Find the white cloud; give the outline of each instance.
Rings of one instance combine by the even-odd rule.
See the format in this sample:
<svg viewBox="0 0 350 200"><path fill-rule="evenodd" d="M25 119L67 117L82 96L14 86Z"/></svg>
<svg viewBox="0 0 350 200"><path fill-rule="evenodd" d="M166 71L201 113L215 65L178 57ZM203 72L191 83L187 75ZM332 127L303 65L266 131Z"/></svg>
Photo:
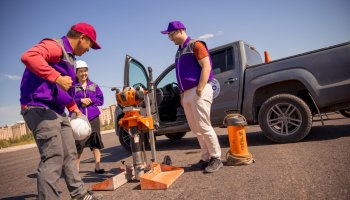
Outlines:
<svg viewBox="0 0 350 200"><path fill-rule="evenodd" d="M16 81L21 79L22 78L16 75L4 74L0 74L3 76L7 79L11 80Z"/></svg>
<svg viewBox="0 0 350 200"><path fill-rule="evenodd" d="M213 38L214 36L214 34L206 34L199 36L198 39L206 41L204 40L206 40L210 38Z"/></svg>

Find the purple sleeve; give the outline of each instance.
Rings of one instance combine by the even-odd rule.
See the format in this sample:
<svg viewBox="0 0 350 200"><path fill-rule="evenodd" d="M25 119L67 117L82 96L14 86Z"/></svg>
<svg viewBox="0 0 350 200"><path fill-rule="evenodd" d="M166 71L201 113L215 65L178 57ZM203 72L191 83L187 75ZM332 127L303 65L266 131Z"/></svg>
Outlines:
<svg viewBox="0 0 350 200"><path fill-rule="evenodd" d="M74 97L74 100L80 109L82 106L82 102L81 101L82 97L79 95L77 95L77 92Z"/></svg>
<svg viewBox="0 0 350 200"><path fill-rule="evenodd" d="M90 97L92 101L95 106L102 106L104 102L104 99L103 94L101 90L97 84L96 85L96 96L92 98Z"/></svg>
<svg viewBox="0 0 350 200"><path fill-rule="evenodd" d="M69 92L67 92L62 89L57 85L56 86L53 97L54 97L53 101L52 102L57 105L66 105L70 105L70 106L68 107L74 106L74 104L72 104L73 99L68 93ZM73 105L71 105L70 104L71 104Z"/></svg>

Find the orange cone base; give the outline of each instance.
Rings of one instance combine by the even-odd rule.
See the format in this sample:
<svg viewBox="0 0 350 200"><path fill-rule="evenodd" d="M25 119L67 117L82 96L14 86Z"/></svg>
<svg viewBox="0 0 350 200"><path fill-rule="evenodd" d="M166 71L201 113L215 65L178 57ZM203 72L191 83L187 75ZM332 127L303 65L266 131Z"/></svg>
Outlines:
<svg viewBox="0 0 350 200"><path fill-rule="evenodd" d="M234 156L237 157L248 157L251 155L248 151L241 153L243 152L235 153L237 152L233 153L232 150L229 150L229 154Z"/></svg>
<svg viewBox="0 0 350 200"><path fill-rule="evenodd" d="M228 151L226 155L227 166L231 166L248 165L254 163L255 163L255 161L252 156L252 154L248 153L247 155L233 154Z"/></svg>
<svg viewBox="0 0 350 200"><path fill-rule="evenodd" d="M144 190L163 190L169 188L172 183L180 176L184 173L184 169L182 168L156 163L152 163L151 166L151 170L144 174L140 177L140 181L141 189Z"/></svg>

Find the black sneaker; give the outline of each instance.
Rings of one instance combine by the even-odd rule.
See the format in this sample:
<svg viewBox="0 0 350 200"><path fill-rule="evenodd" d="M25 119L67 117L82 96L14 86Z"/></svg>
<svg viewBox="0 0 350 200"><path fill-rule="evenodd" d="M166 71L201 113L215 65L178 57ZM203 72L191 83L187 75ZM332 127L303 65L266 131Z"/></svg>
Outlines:
<svg viewBox="0 0 350 200"><path fill-rule="evenodd" d="M84 196L80 196L72 198L72 200L99 200L103 198L103 195L101 194L94 193L91 191L87 191L87 192Z"/></svg>
<svg viewBox="0 0 350 200"><path fill-rule="evenodd" d="M208 161L200 160L200 161L194 164L193 164L189 167L191 171L192 170L203 170L207 167L209 163Z"/></svg>
<svg viewBox="0 0 350 200"><path fill-rule="evenodd" d="M219 158L211 158L208 165L205 169L204 171L208 173L211 173L217 171L222 167L223 167L223 164Z"/></svg>
<svg viewBox="0 0 350 200"><path fill-rule="evenodd" d="M98 169L100 170L95 169L95 173L100 174L104 174L105 172L105 170L103 169Z"/></svg>

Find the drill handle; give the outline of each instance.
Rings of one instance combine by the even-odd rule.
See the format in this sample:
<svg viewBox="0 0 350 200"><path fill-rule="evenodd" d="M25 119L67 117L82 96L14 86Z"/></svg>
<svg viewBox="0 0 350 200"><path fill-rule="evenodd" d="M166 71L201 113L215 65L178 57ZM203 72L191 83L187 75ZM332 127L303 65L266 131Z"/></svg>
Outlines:
<svg viewBox="0 0 350 200"><path fill-rule="evenodd" d="M116 94L120 92L120 91L117 87L113 87L112 86L111 91L115 91Z"/></svg>

